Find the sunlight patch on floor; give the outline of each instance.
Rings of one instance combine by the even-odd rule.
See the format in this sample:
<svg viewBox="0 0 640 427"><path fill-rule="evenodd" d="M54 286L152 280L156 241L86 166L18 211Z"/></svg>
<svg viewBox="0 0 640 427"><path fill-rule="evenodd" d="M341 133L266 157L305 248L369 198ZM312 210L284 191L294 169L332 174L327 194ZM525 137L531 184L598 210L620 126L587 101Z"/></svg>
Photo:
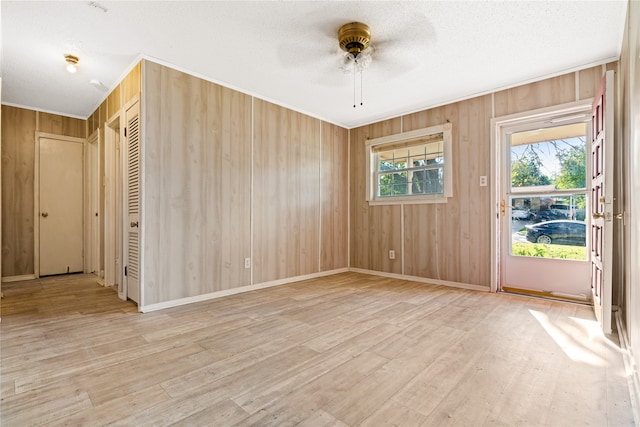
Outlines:
<svg viewBox="0 0 640 427"><path fill-rule="evenodd" d="M598 345L597 341L604 338L597 322L588 320L569 317L565 320L560 321L556 320L550 320L546 314L535 310L528 310L531 314L569 358L574 361L602 367L608 365L607 361L597 354L592 348Z"/></svg>

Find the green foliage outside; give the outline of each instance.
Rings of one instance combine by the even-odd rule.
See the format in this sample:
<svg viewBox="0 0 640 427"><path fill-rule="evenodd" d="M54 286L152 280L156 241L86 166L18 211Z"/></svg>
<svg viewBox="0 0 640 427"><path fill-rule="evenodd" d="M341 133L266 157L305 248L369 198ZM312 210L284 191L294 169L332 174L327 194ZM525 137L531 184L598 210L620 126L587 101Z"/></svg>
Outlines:
<svg viewBox="0 0 640 427"><path fill-rule="evenodd" d="M522 187L544 185L551 184L551 180L541 172L540 167L542 166L542 162L537 152L530 146L523 154L521 157L513 161L512 168L512 187Z"/></svg>
<svg viewBox="0 0 640 427"><path fill-rule="evenodd" d="M556 155L560 163L560 174L555 180L556 188L563 189L586 188L586 151L584 145L582 146L577 146L562 150L559 150Z"/></svg>
<svg viewBox="0 0 640 427"><path fill-rule="evenodd" d="M563 189L586 188L586 152L584 144L583 146L576 146L566 149L558 151L556 156L560 162L560 173L555 180L556 189ZM575 206L579 209L585 209L586 205L586 199L583 195L574 199ZM585 219L583 217L576 219Z"/></svg>
<svg viewBox="0 0 640 427"><path fill-rule="evenodd" d="M566 140L548 141L555 149L555 155L560 164L560 170L557 176L550 177L544 174L541 170L543 163L540 157L540 144L530 144L519 158L513 159L512 168L512 187L523 187L554 184L558 190L586 188L586 138L578 138L570 143ZM585 209L584 199L576 204L576 208ZM562 144L566 148L560 148Z"/></svg>
<svg viewBox="0 0 640 427"><path fill-rule="evenodd" d="M381 175L379 179L379 188L380 196L394 196L407 194L407 179L406 172L401 172L397 173L392 173ZM387 161L382 161L380 164L380 170L383 171L405 169L406 167L406 163L394 163Z"/></svg>
<svg viewBox="0 0 640 427"><path fill-rule="evenodd" d="M543 244L519 242L512 242L512 255L561 259L576 260L587 260L586 246L572 246L552 244L548 245Z"/></svg>

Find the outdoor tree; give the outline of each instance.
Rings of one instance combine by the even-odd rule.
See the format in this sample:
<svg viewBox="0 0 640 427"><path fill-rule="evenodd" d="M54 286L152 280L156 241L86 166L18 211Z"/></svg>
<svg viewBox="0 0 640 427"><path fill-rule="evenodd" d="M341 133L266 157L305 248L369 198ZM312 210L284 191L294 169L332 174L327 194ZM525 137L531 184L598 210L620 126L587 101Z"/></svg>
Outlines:
<svg viewBox="0 0 640 427"><path fill-rule="evenodd" d="M549 177L542 173L540 169L542 162L538 154L535 150L528 147L522 154L520 157L512 161L512 187L522 187L544 185L548 185L552 183Z"/></svg>
<svg viewBox="0 0 640 427"><path fill-rule="evenodd" d="M584 145L581 146L574 146L567 149L559 150L556 155L560 163L560 174L556 177L555 184L557 189L563 189L586 188L586 153Z"/></svg>
<svg viewBox="0 0 640 427"><path fill-rule="evenodd" d="M379 187L380 196L402 195L407 194L407 179L406 172L399 171L398 173L394 173L384 174L380 176ZM388 161L380 161L380 171L388 171L401 169L405 169L405 163L395 163Z"/></svg>

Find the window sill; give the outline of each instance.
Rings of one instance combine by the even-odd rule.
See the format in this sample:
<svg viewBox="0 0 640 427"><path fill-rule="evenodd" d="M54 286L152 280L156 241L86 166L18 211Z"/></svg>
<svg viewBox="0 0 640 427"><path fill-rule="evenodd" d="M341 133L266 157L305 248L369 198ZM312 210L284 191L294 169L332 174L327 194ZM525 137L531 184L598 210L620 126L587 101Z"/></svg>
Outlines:
<svg viewBox="0 0 640 427"><path fill-rule="evenodd" d="M368 204L372 206L381 205L397 205L430 204L437 204L448 203L449 197L443 197L415 198L397 197L386 199L382 199L368 200Z"/></svg>

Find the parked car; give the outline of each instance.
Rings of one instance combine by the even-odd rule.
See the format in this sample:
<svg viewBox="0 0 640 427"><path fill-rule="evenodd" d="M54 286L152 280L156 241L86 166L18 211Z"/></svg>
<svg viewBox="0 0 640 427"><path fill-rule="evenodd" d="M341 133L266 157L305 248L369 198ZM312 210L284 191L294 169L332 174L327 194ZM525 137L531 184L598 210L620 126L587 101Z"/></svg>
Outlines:
<svg viewBox="0 0 640 427"><path fill-rule="evenodd" d="M581 221L561 220L553 220L532 224L526 225L527 233L526 237L528 241L535 243L552 244L558 244L582 246L586 246L586 223Z"/></svg>
<svg viewBox="0 0 640 427"><path fill-rule="evenodd" d="M573 219L574 213L573 209L571 209L569 205L559 204L553 204L549 206L549 209L559 214L565 215L564 216L568 219Z"/></svg>
<svg viewBox="0 0 640 427"><path fill-rule="evenodd" d="M567 219L565 214L555 210L546 209L548 210L543 210L536 213L534 217L535 222L547 221L556 220Z"/></svg>
<svg viewBox="0 0 640 427"><path fill-rule="evenodd" d="M529 209L523 208L512 208L511 215L512 219L519 220L528 220L534 217L534 215Z"/></svg>

